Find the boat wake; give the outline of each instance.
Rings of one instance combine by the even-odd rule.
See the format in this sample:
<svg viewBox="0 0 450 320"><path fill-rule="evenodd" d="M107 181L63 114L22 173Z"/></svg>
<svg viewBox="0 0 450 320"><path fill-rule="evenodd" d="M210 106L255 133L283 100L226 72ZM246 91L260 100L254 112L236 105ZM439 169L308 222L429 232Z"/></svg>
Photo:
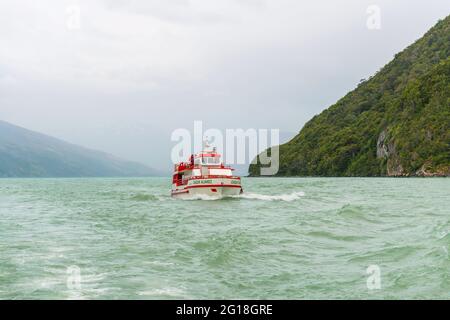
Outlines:
<svg viewBox="0 0 450 320"><path fill-rule="evenodd" d="M244 192L244 193L238 196L235 196L235 198L252 199L256 200L271 201L284 201L289 202L294 201L299 199L305 195L303 191L297 191L299 192L295 192L287 194L273 195L269 195L253 193L248 193Z"/></svg>
<svg viewBox="0 0 450 320"><path fill-rule="evenodd" d="M242 194L234 196L218 197L208 196L210 195L198 194L182 200L215 200L246 199L250 200L273 201L284 201L289 202L294 201L299 199L305 195L305 193L301 191L276 195L271 195L255 193L249 193L245 192Z"/></svg>
<svg viewBox="0 0 450 320"><path fill-rule="evenodd" d="M190 195L184 198L181 199L186 201L197 200L203 200L208 201L221 200L226 199L231 197L209 196L211 195L201 194L198 194L194 195Z"/></svg>
<svg viewBox="0 0 450 320"><path fill-rule="evenodd" d="M245 199L251 200L272 201L280 201L291 202L299 199L305 195L304 192L299 191L291 193L288 194L270 195L254 193L250 193L244 192L243 194L239 195L230 196L218 197L200 194L190 196L183 199L184 200L208 200L212 201L216 200Z"/></svg>

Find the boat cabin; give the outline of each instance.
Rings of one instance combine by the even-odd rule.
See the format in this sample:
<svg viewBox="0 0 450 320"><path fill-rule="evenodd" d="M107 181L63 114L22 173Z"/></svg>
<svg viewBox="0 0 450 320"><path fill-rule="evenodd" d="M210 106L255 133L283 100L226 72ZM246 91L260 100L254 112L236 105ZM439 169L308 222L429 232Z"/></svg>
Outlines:
<svg viewBox="0 0 450 320"><path fill-rule="evenodd" d="M195 155L191 155L189 162L183 162L175 165L173 177L173 184L180 185L187 184L188 180L199 178L209 178L232 177L232 169L223 165L220 154L216 152L216 147L211 151L203 151L200 153Z"/></svg>

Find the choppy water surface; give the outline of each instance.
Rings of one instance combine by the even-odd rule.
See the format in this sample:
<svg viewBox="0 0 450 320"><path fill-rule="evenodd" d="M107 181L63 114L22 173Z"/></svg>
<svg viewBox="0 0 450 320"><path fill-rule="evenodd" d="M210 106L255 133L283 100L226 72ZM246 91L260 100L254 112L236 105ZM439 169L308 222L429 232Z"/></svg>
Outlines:
<svg viewBox="0 0 450 320"><path fill-rule="evenodd" d="M245 193L242 197L222 200L174 200L169 196L170 180L163 178L143 179L0 179L0 299L117 299L273 298L282 299L354 298L359 299L450 298L450 179L314 178L272 178L243 179ZM377 265L381 274L380 290L367 288L367 267Z"/></svg>

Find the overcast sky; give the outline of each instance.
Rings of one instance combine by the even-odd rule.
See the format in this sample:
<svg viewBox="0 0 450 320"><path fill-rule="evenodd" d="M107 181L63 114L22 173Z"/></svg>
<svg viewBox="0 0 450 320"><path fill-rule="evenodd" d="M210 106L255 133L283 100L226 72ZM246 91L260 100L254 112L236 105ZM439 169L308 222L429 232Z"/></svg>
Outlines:
<svg viewBox="0 0 450 320"><path fill-rule="evenodd" d="M193 129L193 120L203 120L205 128L278 128L284 132L297 133L308 119L329 106L358 84L360 79L368 77L393 58L395 54L420 37L441 18L450 13L449 0L410 1L404 0L373 1L359 0L324 1L274 0L71 0L1 0L0 5L0 119L88 147L98 149L161 169L170 168L171 132L177 128ZM380 29L367 28L367 19L372 15L366 11L373 4L380 9Z"/></svg>

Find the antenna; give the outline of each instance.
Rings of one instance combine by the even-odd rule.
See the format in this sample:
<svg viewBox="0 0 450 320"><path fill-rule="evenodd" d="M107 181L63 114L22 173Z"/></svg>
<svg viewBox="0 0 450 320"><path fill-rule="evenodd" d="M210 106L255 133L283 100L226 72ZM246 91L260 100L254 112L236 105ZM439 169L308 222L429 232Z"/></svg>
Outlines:
<svg viewBox="0 0 450 320"><path fill-rule="evenodd" d="M210 147L208 140L208 137L206 136L203 142L203 149L205 150Z"/></svg>

